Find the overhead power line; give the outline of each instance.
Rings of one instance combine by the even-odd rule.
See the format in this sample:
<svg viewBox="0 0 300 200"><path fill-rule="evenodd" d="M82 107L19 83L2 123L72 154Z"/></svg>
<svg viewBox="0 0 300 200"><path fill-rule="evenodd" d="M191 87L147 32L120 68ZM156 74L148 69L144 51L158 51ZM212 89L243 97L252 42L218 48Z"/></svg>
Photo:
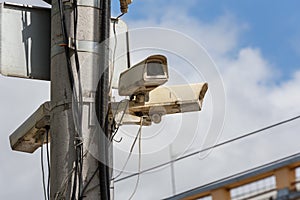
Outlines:
<svg viewBox="0 0 300 200"><path fill-rule="evenodd" d="M175 159L161 164L155 166L141 171L138 173L134 173L130 175L123 177L119 179L115 180L115 182L119 182L136 176L160 168L175 162L182 160L200 153L222 146L241 139L248 137L267 130L290 122L296 120L300 118L300 115L287 119L260 129L250 132L241 136L230 139L212 146L206 148L201 150L196 151L191 153Z"/></svg>

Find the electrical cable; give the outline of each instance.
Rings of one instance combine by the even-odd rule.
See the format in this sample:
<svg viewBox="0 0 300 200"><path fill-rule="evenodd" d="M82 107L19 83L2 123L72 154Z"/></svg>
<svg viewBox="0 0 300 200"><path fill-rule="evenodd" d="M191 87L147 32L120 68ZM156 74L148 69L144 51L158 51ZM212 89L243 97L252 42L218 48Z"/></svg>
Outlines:
<svg viewBox="0 0 300 200"><path fill-rule="evenodd" d="M80 65L78 53L77 44L77 35L78 17L78 11L77 0L74 0L73 3L74 10L73 12L74 30L74 44L73 42L74 50L74 54L76 70L77 74L78 82L78 96L79 100L75 103L79 103L79 107L78 111L79 113L79 117L77 127L79 135L82 133L82 118L83 108L82 91L81 80Z"/></svg>
<svg viewBox="0 0 300 200"><path fill-rule="evenodd" d="M74 82L74 77L72 71L70 56L70 54L68 44L68 38L66 30L65 18L63 6L62 0L58 0L58 4L60 15L61 28L63 39L64 44L61 44L61 46L64 46L65 51L65 55L68 68L69 80L71 89L73 88Z"/></svg>
<svg viewBox="0 0 300 200"><path fill-rule="evenodd" d="M75 170L75 167L72 168L72 169L64 179L61 187L59 191L59 192L56 193L54 199L54 200L58 200L64 197L66 192L67 186L68 188L68 184L70 181L68 180L70 180L72 175ZM88 151L86 151L83 156L84 158L87 155Z"/></svg>
<svg viewBox="0 0 300 200"><path fill-rule="evenodd" d="M76 168L72 168L72 169L65 178L64 177L63 183L59 191L59 192L56 193L54 197L54 200L59 200L63 198L64 198L66 192L67 186L68 188L69 179L73 173L75 169Z"/></svg>
<svg viewBox="0 0 300 200"><path fill-rule="evenodd" d="M126 106L124 108L123 112L119 121L119 122L116 127L117 127L113 133L110 139L111 144L110 142L111 145L113 143L111 142L115 139L114 138L116 135L122 122L126 112L129 105L129 101L126 99L124 99L119 102L118 103L116 110L113 116L114 117L115 117L119 108L120 104L126 101L127 100ZM120 142L122 139L121 137L121 139ZM112 125L113 127L113 124Z"/></svg>
<svg viewBox="0 0 300 200"><path fill-rule="evenodd" d="M123 174L124 170L126 167L131 156L135 145L138 138L141 133L142 128L143 118L141 118L141 124L139 128L136 136L131 146L130 151L124 165L123 166L121 170L118 175L117 175L113 178L110 180L114 180L121 176Z"/></svg>
<svg viewBox="0 0 300 200"><path fill-rule="evenodd" d="M110 199L110 183L109 174L110 174L108 166L100 161L98 162L99 170L99 177L101 177L99 181L100 193L101 199L108 200ZM106 153L104 155L104 160L107 161L108 161L108 159L107 152L108 154L107 146L105 143L102 148L102 152Z"/></svg>
<svg viewBox="0 0 300 200"><path fill-rule="evenodd" d="M104 162L98 162L99 168L99 177L101 177L99 181L100 196L102 200L110 200L110 169L106 164L110 161L108 156L111 153L108 148L109 148L108 142L110 137L109 127L108 114L109 111L107 106L109 101L108 97L110 91L108 87L109 85L109 75L108 53L105 47L102 56L103 62L101 63L100 70L102 67L103 72L99 82L96 94L97 101L96 109L96 113L101 127L104 131L105 134L99 134L101 143L99 146L99 151L100 155L103 155ZM110 28L109 29L110 23L110 18L111 18L110 14L111 0L101 0L101 14L100 27L101 33L99 39L100 43L105 42L109 38Z"/></svg>
<svg viewBox="0 0 300 200"><path fill-rule="evenodd" d="M118 182L131 178L138 175L143 174L147 172L152 171L159 168L163 167L170 164L187 158L198 154L227 144L244 138L248 137L267 130L290 122L296 120L300 118L300 115L293 117L265 127L248 133L238 137L231 139L225 141L220 143L206 148L201 150L196 151L186 155L170 161L163 163L147 169L143 170L139 173L134 173L130 175L123 177L114 181L115 183Z"/></svg>
<svg viewBox="0 0 300 200"><path fill-rule="evenodd" d="M137 190L140 179L141 163L141 138L143 121L143 116L141 119L140 129L139 136L139 154L138 169L138 174L139 174L137 178L136 184L135 185L134 190L130 197L129 196L129 200L131 200L134 196Z"/></svg>
<svg viewBox="0 0 300 200"><path fill-rule="evenodd" d="M83 148L83 144L81 144L80 153L80 162L79 177L79 185L78 192L79 190L78 195L78 200L81 195L80 193L83 181L82 182L83 178L82 179L83 164L84 155Z"/></svg>
<svg viewBox="0 0 300 200"><path fill-rule="evenodd" d="M97 168L94 173L93 173L91 177L87 182L85 186L83 188L80 196L78 200L82 200L84 198L83 194L84 196L85 191L90 183L97 173L99 169L99 167L97 167Z"/></svg>
<svg viewBox="0 0 300 200"><path fill-rule="evenodd" d="M67 62L70 85L73 92L73 96L75 104L74 109L74 115L75 126L77 129L77 133L75 136L75 146L76 156L75 165L73 178L73 186L71 192L71 199L75 199L75 195L78 194L78 199L80 196L82 177L83 155L83 150L81 138L82 134L82 97L82 90L80 78L80 66L77 47L77 22L78 18L77 1L73 1L73 10L74 32L74 38L73 42L74 52L74 56L76 69L77 70L73 70L71 62L68 37L65 20L64 6L63 5L62 0L58 0L58 4L60 15L61 21L61 29L64 43L60 46L64 46L65 50L66 62ZM108 184L109 178L109 171L107 167L100 164L102 168L98 171L103 174L104 180L100 180L100 187L101 199L109 199L109 188ZM109 26L110 13L106 12L101 15L103 15L101 23L103 24L101 28L105 31L101 35L100 42L104 41L107 37L108 31L107 26ZM110 1L101 1L101 7L105 12L109 6L110 8ZM104 148L105 160L107 160L107 149L106 145ZM105 82L105 78L101 80L101 84ZM104 100L103 93L100 100ZM107 124L106 119L103 124ZM76 86L78 86L78 94L77 91ZM75 80L79 82L76 84ZM73 73L76 71L76 74ZM76 191L79 190L79 192Z"/></svg>
<svg viewBox="0 0 300 200"><path fill-rule="evenodd" d="M50 156L49 149L49 127L46 127L46 154L47 158L48 172L47 190L47 194L48 200L52 199L50 197L50 177L51 173L50 162L50 158L49 154Z"/></svg>
<svg viewBox="0 0 300 200"><path fill-rule="evenodd" d="M65 51L65 55L67 64L69 79L71 89L73 92L73 96L75 100L76 104L78 102L77 97L77 93L76 88L74 91L75 77L73 73L72 66L70 58L70 53L68 45L68 36L66 31L66 27L64 11L63 7L62 0L58 0L58 5L60 13L61 28L63 39L64 44L61 44L61 46L64 46ZM77 107L75 105L75 116L79 112ZM77 122L76 126L79 127ZM76 120L74 121L78 122L78 120ZM78 117L75 118L78 119ZM76 43L75 46L76 48ZM79 83L80 85L80 80ZM80 94L79 96L81 96Z"/></svg>
<svg viewBox="0 0 300 200"><path fill-rule="evenodd" d="M80 78L80 68L77 47L77 22L78 18L77 5L77 1L75 0L73 3L73 10L74 32L74 40L73 44L74 48L74 54L78 85L78 96L77 93L75 81L75 76L73 73L72 66L70 58L70 53L68 45L68 36L66 30L66 25L65 21L64 8L61 0L58 0L58 5L60 13L61 23L61 27L64 43L63 45L65 49L66 62L67 62L69 78L71 90L73 91L73 96L75 104L74 109L75 109L74 116L75 126L77 129L77 133L75 136L75 148L76 153L75 168L74 173L73 188L71 194L71 199L75 199L76 192L77 188L77 179L79 179L78 187L80 192L82 173L82 148L81 141L77 140L80 138L82 130L82 90ZM79 192L76 193L79 195Z"/></svg>
<svg viewBox="0 0 300 200"><path fill-rule="evenodd" d="M78 53L77 46L77 33L78 17L78 13L77 0L73 0L73 11L74 31L73 29L74 35L74 44L73 42L74 50L74 54L76 70L77 74L78 88L78 96L79 97L75 96L75 99L79 101L74 103L76 103L75 108L76 108L75 115L75 119L76 123L77 133L75 136L75 149L76 153L75 168L75 173L73 181L72 198L72 199L75 198L76 193L77 189L77 178L78 180L78 191L81 191L82 175L82 170L83 156L82 141L81 143L80 139L82 136L82 117L83 109L82 90L80 74L80 66ZM78 196L79 199L80 196L80 192L77 192ZM73 91L77 89L75 87ZM76 86L74 82L74 88L75 86ZM72 93L75 94L77 93Z"/></svg>
<svg viewBox="0 0 300 200"><path fill-rule="evenodd" d="M110 90L112 86L112 82L114 73L115 61L116 58L114 57L116 56L115 53L116 55L117 43L118 41L116 33L116 21L117 21L126 13L123 13L121 14L114 20L113 25L114 41L113 57L111 72L111 74L109 82L109 90Z"/></svg>
<svg viewBox="0 0 300 200"><path fill-rule="evenodd" d="M44 160L43 156L44 152L43 154L43 143L41 146L41 156L40 154L41 159L41 163L42 177L43 190L44 194L44 199L47 200L46 188L45 181L45 176L44 163L43 158Z"/></svg>

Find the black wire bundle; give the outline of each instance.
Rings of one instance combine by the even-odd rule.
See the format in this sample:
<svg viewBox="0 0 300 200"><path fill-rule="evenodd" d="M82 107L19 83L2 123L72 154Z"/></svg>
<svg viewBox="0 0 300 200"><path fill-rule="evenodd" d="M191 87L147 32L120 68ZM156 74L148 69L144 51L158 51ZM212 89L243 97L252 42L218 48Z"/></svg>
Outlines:
<svg viewBox="0 0 300 200"><path fill-rule="evenodd" d="M51 173L50 162L49 144L49 131L50 127L47 126L46 129L46 151L47 161L48 173L47 188L47 194L48 200L52 199L50 197L50 177Z"/></svg>
<svg viewBox="0 0 300 200"><path fill-rule="evenodd" d="M68 68L68 72L69 76L70 87L73 88L74 84L74 75L73 77L71 62L70 57L70 53L68 45L68 36L66 30L67 30L66 27L65 19L64 10L62 2L62 0L58 0L58 5L60 13L61 23L61 29L63 38L65 53L66 60Z"/></svg>
<svg viewBox="0 0 300 200"><path fill-rule="evenodd" d="M77 48L76 42L77 40L77 23L78 19L77 0L73 1L73 10L74 32L74 43L72 44L74 47L74 55L77 74L78 79L79 95L78 93L79 100L77 100L77 93L75 88L74 90L75 82L75 77L73 73L70 57L70 51L68 45L68 36L66 31L66 27L64 11L62 0L58 0L59 7L61 19L61 26L63 38L65 46L65 53L68 69L70 85L71 86L76 104L79 103L79 106L75 104L75 113L79 113L75 120L77 125L77 133L75 136L75 140L76 156L74 173L73 180L73 186L71 194L71 199L75 199L77 193L79 199L83 198L84 193L90 181L89 180L81 192L82 184L82 170L83 154L82 143L80 140L80 135L78 133L81 133L82 103L82 95L80 82L80 67ZM110 181L109 168L104 164L99 162L99 165L97 171L99 171L101 179L100 180L100 187L101 199L110 199ZM110 0L103 0L102 3L103 14L102 15L101 29L105 31L101 35L100 42L102 42L109 37L109 26L110 12L107 12L108 8L110 8ZM108 91L101 92L95 97L99 96L98 100L98 104L103 106L99 110L107 112L106 104ZM103 141L104 144L100 145L102 149L100 154L105 156L105 163L108 163L108 147L104 138L99 141ZM103 73L103 75L100 80L100 87L97 89L107 87L107 77L108 71ZM106 131L108 127L108 120L106 117L103 122L101 127ZM91 179L95 176L93 175Z"/></svg>
<svg viewBox="0 0 300 200"><path fill-rule="evenodd" d="M44 167L44 163L43 159L44 161L43 154L44 154L43 151L43 145L42 143L41 150L41 156L40 154L41 162L42 178L42 182L44 195L44 199L47 200L48 198L46 190L45 179L45 172Z"/></svg>
<svg viewBox="0 0 300 200"><path fill-rule="evenodd" d="M70 50L68 46L69 40L68 42L68 37L65 20L64 6L63 5L62 0L58 0L58 5L60 13L61 23L61 29L63 37L66 61L67 62L69 79L71 89L73 93L75 113L74 112L75 118L75 125L77 132L74 137L75 139L74 143L76 152L76 156L74 173L73 180L73 186L71 194L71 199L76 199L76 193L79 200L82 180L82 173L83 151L81 139L82 127L82 90L80 76L80 66L78 54L76 40L77 42L77 26L78 18L77 1L75 0L73 2L73 9L74 31L74 43L72 44L74 47L74 51L75 65L77 74L78 90L78 96L75 86L75 76L72 69L71 58L70 60L71 55ZM78 178L79 180L77 184Z"/></svg>
<svg viewBox="0 0 300 200"><path fill-rule="evenodd" d="M82 174L83 156L83 152L82 141L80 140L82 132L82 91L80 73L80 66L77 47L77 31L78 17L78 13L77 0L73 0L73 7L74 35L74 44L73 42L74 50L74 55L77 74L78 78L79 100L76 104L80 104L75 106L77 109L78 115L76 119L77 121L77 133L75 137L76 158L75 165L75 173L73 183L72 195L71 198L74 199L77 191L78 199L79 199L81 194L80 193L82 185ZM78 192L77 189L77 177L78 179Z"/></svg>
<svg viewBox="0 0 300 200"><path fill-rule="evenodd" d="M83 151L81 138L82 128L82 96L80 76L80 66L76 42L77 40L77 29L78 15L77 0L73 1L74 40L73 46L74 48L74 53L75 65L77 73L78 89L78 96L75 87L75 77L70 58L71 54L68 44L69 43L65 20L65 14L62 0L58 0L58 4L61 20L61 27L65 51L65 55L68 68L70 86L72 89L76 105L75 106L75 123L77 130L75 137L76 160L75 161L74 174L72 184L71 199L76 199L76 194L78 199L82 199L87 187L98 171L100 178L100 191L101 199L110 199L110 176L109 167L105 164L109 162L108 156L109 152L109 146L108 142L111 136L108 130L108 108L107 108L109 88L108 75L108 63L104 62L102 68L104 71L99 82L96 95L96 112L102 129L105 130L105 135L99 140L103 143L100 146L100 155L104 156L102 162L99 162L98 167L86 184L82 189L82 175ZM101 27L100 42L104 42L109 37L110 13L110 0L102 0L101 3L102 15L100 29ZM106 57L106 53L102 54L103 61L107 61ZM101 116L106 116L104 120Z"/></svg>
<svg viewBox="0 0 300 200"><path fill-rule="evenodd" d="M41 159L40 161L42 173L42 182L44 195L44 199L46 200L50 200L50 161L49 144L49 131L50 127L48 126L46 126L46 129L44 137L47 137L46 138L46 151L47 165L48 171L47 186L47 190L46 188L45 177L44 160L44 150L43 143L42 144L41 147L41 153L40 157ZM43 141L41 141L44 142L44 138L43 137Z"/></svg>
<svg viewBox="0 0 300 200"><path fill-rule="evenodd" d="M99 186L101 199L106 200L110 199L110 170L108 165L109 161L108 154L109 156L109 147L108 143L110 136L108 129L109 125L108 120L108 107L107 107L109 99L108 100L109 88L109 74L108 61L106 57L108 54L107 49L103 49L102 60L102 66L99 68L102 69L102 75L99 82L96 94L96 114L101 127L105 134L99 134L100 139L99 150L102 157L98 163L100 182ZM110 23L110 0L101 0L101 6L102 12L100 30L100 43L106 42L109 37L110 27L109 29ZM101 45L105 48L106 45Z"/></svg>

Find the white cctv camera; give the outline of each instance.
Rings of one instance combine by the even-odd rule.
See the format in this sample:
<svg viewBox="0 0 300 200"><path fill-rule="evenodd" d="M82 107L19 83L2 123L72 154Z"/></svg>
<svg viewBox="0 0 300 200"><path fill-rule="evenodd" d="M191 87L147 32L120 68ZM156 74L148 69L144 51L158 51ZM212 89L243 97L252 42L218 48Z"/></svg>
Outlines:
<svg viewBox="0 0 300 200"><path fill-rule="evenodd" d="M26 152L28 153L32 153L46 142L46 131L48 131L50 126L50 102L46 102L39 107L24 123L11 134L9 138L10 140L11 148L16 151Z"/></svg>
<svg viewBox="0 0 300 200"><path fill-rule="evenodd" d="M118 102L113 102L111 107L112 109L112 113L116 113L114 117L118 125L119 124L140 124L143 117L143 125L151 125L152 122L156 123L160 123L163 115L190 112L201 111L204 97L208 89L208 83L197 83L193 84L170 86L161 86L149 92L149 100L143 103L137 102L133 100L128 100L122 103Z"/></svg>
<svg viewBox="0 0 300 200"><path fill-rule="evenodd" d="M143 119L143 125L151 125L152 122L159 123L163 115L177 113L200 111L202 107L202 103L206 92L208 88L208 83L201 83L172 86L160 86L168 81L169 76L168 73L167 58L162 55L154 55L149 57L120 74L119 83L119 96L129 96L131 99L126 101L126 107L124 102L112 102L111 105L112 113L115 114L114 118L117 124L140 124Z"/></svg>
<svg viewBox="0 0 300 200"><path fill-rule="evenodd" d="M142 61L125 71L120 74L119 83L119 88L118 88L120 96L140 96L138 95L146 96L152 90L168 81L169 75L168 76L167 59L164 55L154 55L148 57Z"/></svg>

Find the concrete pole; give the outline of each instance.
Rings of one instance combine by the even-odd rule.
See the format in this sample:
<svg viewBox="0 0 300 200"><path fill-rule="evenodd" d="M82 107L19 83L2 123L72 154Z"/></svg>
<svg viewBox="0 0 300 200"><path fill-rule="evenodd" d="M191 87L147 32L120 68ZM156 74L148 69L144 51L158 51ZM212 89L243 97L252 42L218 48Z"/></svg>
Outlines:
<svg viewBox="0 0 300 200"><path fill-rule="evenodd" d="M77 133L74 122L74 110L72 107L73 95L69 80L69 75L67 61L64 49L66 42L63 37L61 26L61 18L59 10L58 0L52 0L51 29L51 100L53 107L51 119L51 152L51 199L71 199L74 188L74 172L75 162L77 157L75 145L76 141L80 143L82 137L88 141L91 134L95 129L97 117L91 117L92 113L92 109L94 106L101 125L104 129L106 134L110 134L107 129L108 125L104 123L107 110L108 100L108 71L103 71L108 62L108 57L107 52L100 49L94 49L83 48L78 44L80 43L84 46L101 42L109 37L110 9L110 0L98 0L90 1L84 0L78 1L77 14L78 12L77 27L78 55L80 66L80 73L82 93L82 132L79 138L75 137ZM109 194L100 189L110 179L110 175L106 173L107 167L99 162L88 150L89 148L88 143L83 141L83 153L84 157L82 165L82 179L77 178L76 197L84 190L83 199L109 199ZM74 38L74 23L72 1L64 1L63 5L64 11L66 32L69 37ZM105 147L108 145L103 141L105 145L99 148L99 154L108 160L108 151ZM75 59L74 50L70 49L70 59L74 74L76 74ZM100 84L97 84L103 74ZM99 101L95 103L95 98Z"/></svg>

